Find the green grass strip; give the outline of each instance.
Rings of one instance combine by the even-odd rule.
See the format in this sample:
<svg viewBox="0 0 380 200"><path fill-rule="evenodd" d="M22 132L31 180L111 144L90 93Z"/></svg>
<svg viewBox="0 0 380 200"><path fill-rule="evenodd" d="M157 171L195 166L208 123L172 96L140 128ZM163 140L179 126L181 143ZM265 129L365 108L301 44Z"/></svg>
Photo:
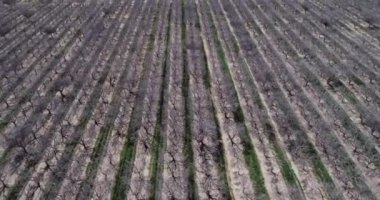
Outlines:
<svg viewBox="0 0 380 200"><path fill-rule="evenodd" d="M182 45L183 67L183 75L182 90L182 94L184 98L185 120L184 148L184 155L186 160L186 164L188 168L189 193L188 199L196 199L197 190L195 180L195 170L192 146L192 138L191 121L192 121L190 104L191 106L189 91L189 76L187 56L187 32L185 14L185 8L186 4L185 0L182 0L181 3L182 14L181 25L181 35Z"/></svg>
<svg viewBox="0 0 380 200"><path fill-rule="evenodd" d="M212 112L213 116L216 126L217 133L218 143L219 156L217 157L218 169L219 172L221 176L221 181L223 181L223 188L224 194L223 198L228 199L232 199L232 195L231 192L232 190L229 185L226 170L224 147L223 147L221 132L219 121L217 117L217 112L213 101L211 97L212 108ZM208 61L205 47L203 41L202 44L202 48L203 60L205 67L203 78L206 89L209 91L209 94L212 94L211 89L212 84L211 83L211 74L209 70ZM197 15L197 23L196 21L195 26L199 31L200 34L202 30L200 23L200 17L198 11L196 11Z"/></svg>
<svg viewBox="0 0 380 200"><path fill-rule="evenodd" d="M157 185L158 179L157 175L159 170L159 165L158 161L160 150L163 146L163 139L161 131L161 127L163 115L165 92L168 86L167 82L168 72L170 67L169 62L169 45L171 30L172 6L170 3L168 17L168 21L166 33L166 39L165 58L163 64L163 73L160 98L160 106L159 111L157 114L157 118L154 135L151 147L151 154L150 173L151 171L150 180L150 194L149 199L155 199L155 193L157 189Z"/></svg>
<svg viewBox="0 0 380 200"><path fill-rule="evenodd" d="M138 115L137 110L138 108L134 107L132 112L132 117L129 124L127 138L124 145L120 156L120 160L119 167L116 174L115 178L116 178L110 199L115 200L126 199L127 192L129 183L129 179L131 171L132 171L133 163L136 151L136 144L138 136L136 134L137 129L138 131L139 124L142 121L136 118L138 117L133 117L133 116ZM152 28L149 37L147 47L148 45L148 51L152 51L154 43L155 37L153 33L155 33L157 28L158 17L159 11L161 7L159 3L156 9L154 16ZM144 74L145 69L142 73ZM138 100L138 97L135 98Z"/></svg>
<svg viewBox="0 0 380 200"><path fill-rule="evenodd" d="M267 191L265 186L264 179L260 166L258 158L255 151L251 140L249 134L248 128L244 125L245 129L240 135L243 147L243 153L250 177L254 182L255 191L258 198L265 199L269 198ZM229 66L221 43L218 38L218 34L211 14L209 10L208 13L211 23L211 28L213 32L214 37L213 37L217 52L218 58L220 60L222 69L227 79L233 84L233 82ZM238 104L234 112L234 118L236 122L240 123L244 123L244 115L241 108L239 104ZM238 101L238 97L235 87L233 95L237 103Z"/></svg>

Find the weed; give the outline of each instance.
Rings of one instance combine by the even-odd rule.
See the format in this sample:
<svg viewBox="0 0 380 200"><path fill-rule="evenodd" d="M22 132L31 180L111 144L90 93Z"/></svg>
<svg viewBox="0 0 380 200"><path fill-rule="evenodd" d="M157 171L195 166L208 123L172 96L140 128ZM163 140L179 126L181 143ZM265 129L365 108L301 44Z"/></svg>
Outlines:
<svg viewBox="0 0 380 200"><path fill-rule="evenodd" d="M352 79L353 82L359 86L361 86L365 85L365 83L357 77L355 76L353 76Z"/></svg>
<svg viewBox="0 0 380 200"><path fill-rule="evenodd" d="M237 122L243 123L244 121L244 115L242 110L240 106L237 106L236 110L233 112L234 120Z"/></svg>

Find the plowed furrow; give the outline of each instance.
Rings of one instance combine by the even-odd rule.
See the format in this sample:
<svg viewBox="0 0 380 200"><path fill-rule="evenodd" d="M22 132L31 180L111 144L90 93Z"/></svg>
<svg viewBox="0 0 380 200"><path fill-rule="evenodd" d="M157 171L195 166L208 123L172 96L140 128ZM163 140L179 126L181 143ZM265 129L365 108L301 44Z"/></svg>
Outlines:
<svg viewBox="0 0 380 200"><path fill-rule="evenodd" d="M78 6L78 5L68 3L66 4L62 4L58 5L53 9L46 8L46 11L41 11L41 15L37 16L33 19L28 20L25 22L29 22L29 28L25 28L20 31L9 32L9 36L5 36L9 38L1 47L0 54L0 58L3 59L13 53L13 56L17 56L15 54L18 47L19 47L24 43L30 39L42 39L38 37L40 37L44 34L40 30L45 24L55 19L56 16L63 13L67 8ZM18 30L17 28L12 30ZM14 39L17 38L17 40Z"/></svg>
<svg viewBox="0 0 380 200"><path fill-rule="evenodd" d="M72 27L72 31L62 39L63 43L51 51L47 56L47 58L53 58L39 66L39 69L34 69L34 76L29 76L28 81L24 81L18 89L24 92L15 93L14 93L7 98L3 104L7 109L3 111L8 113L1 113L2 117L0 124L0 132L9 124L18 113L22 110L20 104L24 104L28 102L33 106L35 104L34 100L40 100L33 97L46 95L46 91L49 87L51 91L58 90L63 85L67 84L67 80L61 81L57 81L58 78L68 74L74 65L72 63L76 62L76 58L79 58L81 54L81 49L85 48L84 41L88 41L88 38L92 37L95 35L84 36L81 32L81 30L92 30L87 28L85 26L95 28L101 26L101 22L95 22L95 16L101 16L96 12L96 7L94 9L86 13L82 20L77 20L75 25ZM37 94L33 94L34 91L37 91ZM39 104L43 106L45 104ZM17 90L13 91L17 92Z"/></svg>
<svg viewBox="0 0 380 200"><path fill-rule="evenodd" d="M127 195L127 199L147 199L154 194L150 194L150 186L151 173L150 171L152 163L157 161L152 160L152 143L156 142L154 137L157 121L157 114L160 104L159 105L160 97L160 91L162 83L163 70L161 68L163 64L165 44L164 40L167 36L167 26L171 26L167 22L170 7L169 6L169 1L165 1L158 9L160 9L160 17L156 19L161 23L157 23L158 27L157 28L156 38L150 37L150 43L154 46L149 56L151 61L144 62L146 72L146 76L142 77L143 81L141 85L146 87L145 93L138 97L136 100L143 103L141 110L134 111L141 113L140 118L135 118L141 121L141 123L134 123L139 125L138 126L134 125L135 133L130 134L138 134L135 157L133 161L133 168L131 172L129 188ZM150 68L149 65L153 65Z"/></svg>
<svg viewBox="0 0 380 200"><path fill-rule="evenodd" d="M111 105L111 98L116 95L114 88L116 83L120 84L120 75L123 74L121 70L127 70L124 68L119 68L120 61L115 63L114 61L119 52L125 52L126 46L120 46L127 35L132 41L136 33L134 29L126 29L130 26L124 26L121 22L124 18L127 11L125 8L132 9L137 7L127 6L120 6L123 10L118 21L114 23L119 27L118 36L112 40L112 51L108 51L108 57L105 62L101 62L101 66L105 68L103 71L99 71L92 76L97 77L93 82L96 88L88 98L87 104L84 109L84 111L78 121L76 131L74 131L73 140L69 140L66 146L64 156L59 162L68 168L58 168L58 172L62 174L61 177L56 177L56 180L52 179L53 183L62 184L62 188L56 187L54 191L58 192L58 196L62 196L69 191L70 195L68 198L75 198L81 185L86 183L86 172L92 175L91 170L96 169L92 162L98 162L102 157L101 150L98 145L104 145L108 140L100 135L107 134L110 129L108 125L115 111L112 107L112 115L104 116ZM99 133L100 143L96 141L97 138L92 136L93 133ZM54 193L49 193L45 194L54 196ZM91 192L91 189L83 191ZM130 35L128 31L133 31ZM134 16L130 15L127 19ZM129 23L131 20L127 20ZM80 159L81 157L86 159Z"/></svg>
<svg viewBox="0 0 380 200"><path fill-rule="evenodd" d="M297 92L294 92L294 94L292 96L295 94L297 94ZM286 77L285 75L284 77ZM285 85L285 84L284 83L284 85ZM291 90L290 89L290 91L291 91Z"/></svg>
<svg viewBox="0 0 380 200"><path fill-rule="evenodd" d="M335 42L339 40L338 37L333 37L333 34L324 34L322 29L312 31L312 35L314 35L315 39L313 39L317 44L322 42L325 43L326 47L322 47L324 52L329 51L325 48L333 49L336 56L333 55L333 59L321 59L326 61L326 66L332 65L335 75L336 76L340 77L341 81L346 83L344 84L357 96L359 101L363 102L364 106L368 107L370 111L371 110L378 110L379 101L378 88L374 82L377 82L378 77L377 73L368 72L365 68L374 64L366 63L368 59L365 60L356 58L357 55L362 55L361 53L351 54L345 50L350 48L344 43L338 44L334 46L337 42ZM284 5L284 9L288 10L291 9L288 5ZM312 24L309 26L318 27L322 25ZM305 32L306 28L304 28L299 32ZM319 41L318 37L323 37L323 39ZM305 19L301 23L306 24ZM347 66L350 67L351 70L347 70ZM292 17L290 20L294 21ZM298 19L295 16L294 19ZM335 69L337 67L340 69Z"/></svg>
<svg viewBox="0 0 380 200"><path fill-rule="evenodd" d="M126 136L122 143L118 143L118 150L120 153L119 160L116 160L116 164L115 172L113 172L114 177L111 177L113 181L112 186L111 199L117 199L124 198L129 194L128 191L136 185L132 185L131 181L133 178L133 172L135 156L138 157L135 153L139 142L139 136L137 132L142 129L145 124L141 124L142 117L144 112L144 104L140 104L146 97L147 90L149 91L148 83L152 80L150 74L153 61L150 60L157 58L156 38L154 36L160 33L165 28L157 28L162 26L158 21L161 21L162 17L165 16L161 5L156 2L148 2L148 4L152 4L152 9L150 12L151 16L147 25L143 30L148 30L147 39L145 39L145 51L143 60L138 60L139 64L137 80L132 78L135 98L131 100L137 101L135 105L130 111L128 126L125 127L125 132ZM136 76L136 73L132 73L131 76ZM146 195L143 191L143 194L138 194L144 196Z"/></svg>
<svg viewBox="0 0 380 200"><path fill-rule="evenodd" d="M266 187L269 191L268 193L274 198L278 198L280 197L275 195L287 196L287 192L283 180L278 178L272 171L279 172L278 167L273 164L275 161L270 158L274 155L269 151L269 146L266 145L263 136L259 133L259 129L262 128L256 115L253 114L256 106L254 101L250 100L254 98L251 90L247 90L252 83L250 79L246 76L247 72L244 67L238 69L233 66L244 66L244 62L238 53L238 45L235 40L236 38L233 32L230 32L231 22L234 24L239 23L230 19L239 19L235 16L230 17L228 12L234 7L231 5L222 5L226 2L219 1L222 10L216 12L227 18L227 24L224 24L222 20L219 24L224 39L222 42L226 41L225 46L228 56L232 64L230 70L233 81L235 85L245 123L249 136L247 135L253 142L255 151L256 151L259 159L258 162L261 164L256 164L258 168L260 168L265 172L265 176L269 179L261 180L255 180L257 184L256 187L265 187L257 185L265 183ZM226 13L225 8L229 8ZM251 168L250 164L248 167Z"/></svg>
<svg viewBox="0 0 380 200"><path fill-rule="evenodd" d="M311 35L311 42L317 46L316 52L320 52L321 60L324 64L324 66L331 66L331 70L337 75L335 76L340 76L349 82L358 86L356 87L362 88L362 92L366 95L374 99L378 104L378 96L371 89L377 90L379 88L375 85L371 84L371 80L376 83L378 78L378 73L369 71L366 70L367 65L361 64L366 62L369 59L363 60L358 60L356 55L362 55L355 52L349 57L350 53L346 51L349 47L347 47L347 43L343 43L343 47L342 45L336 43L338 37L333 37L333 34L324 34L329 29L325 28L326 29L317 28L321 25L312 24L308 26L304 19L301 24L297 24L295 20L296 18L288 15L286 10L291 9L287 6L283 10L281 6L277 6L277 10L282 11L282 16L286 16L287 22L291 24L296 24L296 28L300 30L294 31L296 32L303 33L303 37L309 38ZM351 62L347 62L347 58L351 60ZM351 70L347 70L347 66L350 67ZM368 65L371 66L370 62ZM312 31L307 30L311 29ZM355 75L359 74L360 76ZM370 90L369 92L366 90Z"/></svg>
<svg viewBox="0 0 380 200"><path fill-rule="evenodd" d="M335 100L331 91L331 86L330 86L330 90L327 90L328 86L323 83L327 82L327 84L331 85L330 79L328 79L332 77L324 76L325 77L318 76L321 72L314 73L312 72L318 68L312 66L318 61L314 59L306 59L300 61L298 65L300 67L295 70L304 73L308 78L308 80L313 80L311 87L316 87L318 92L323 95L324 101L329 102L326 106L331 106L331 111L335 112L335 117L342 121L347 127L351 127L350 132L354 135L353 139L357 139L360 144L368 147L367 152L368 154L375 163L376 165L377 155L375 148L376 145L371 145L372 141L368 140L369 136L367 132L361 132L355 124L356 123L349 114L348 110L343 109L345 105ZM282 40L280 39L278 43L283 50L288 55L299 55L294 47L294 43L290 43L286 40ZM283 35L290 41L294 41L299 43L301 41L294 40L295 37L290 37L287 35ZM277 34L280 33L273 28L271 33ZM372 126L376 129L377 125L372 119ZM333 84L332 87L340 87L336 85ZM281 38L278 35L273 38ZM338 105L333 108L332 107L333 104ZM336 81L333 77L333 80L334 84ZM326 79L328 81L321 81ZM347 95L343 97L348 98ZM355 99L351 100L355 102ZM376 121L376 117L374 120Z"/></svg>
<svg viewBox="0 0 380 200"><path fill-rule="evenodd" d="M53 39L56 39L56 36L61 34L65 30L63 27L67 29L71 28L69 22L73 22L77 19L79 14L76 12L81 8L78 6L68 6L62 9L65 9L55 16L54 20L48 21L44 24L45 29L50 31L49 34L44 34L40 32L35 34L39 36L37 38L32 36L26 41L16 47L21 50L11 53L3 60L2 64L4 68L0 77L0 81L7 77L9 79L8 75L11 70L19 72L20 65L20 61L23 61L29 56L39 57L38 51L32 48L40 49L39 48L43 47L42 45L50 44L51 45L55 44ZM71 17L67 17L71 15Z"/></svg>
<svg viewBox="0 0 380 200"><path fill-rule="evenodd" d="M273 111L273 106L278 106L278 103L273 103L277 100L274 98L282 98L284 97L281 91L276 85L278 80L272 78L273 76L270 71L268 72L261 72L266 74L260 75L256 73L259 73L257 68L251 68L256 77L263 94L266 96L268 105L272 105L271 108L271 114ZM313 181L309 178L313 177L312 171L308 170L303 170L299 167L302 166L307 162L303 162L303 165L299 165L301 160L298 159L298 158L292 157L299 169L297 170L301 180L301 183L304 183L305 178L304 174L308 174L308 180L315 186L319 184L318 178ZM260 66L259 62L260 63L270 66L271 64L267 59L265 55L270 55L266 49L260 49L263 47L259 47L260 55L263 55L264 60L260 61L253 61L251 55L248 61L253 63L258 62L258 65L253 64L250 66ZM298 125L297 124L297 118L292 114L292 121L291 128L293 129L293 133L301 134L305 130ZM306 157L311 157L316 160L310 160L310 166L312 170L313 164L317 164L321 162L320 161L316 152L312 148ZM317 188L312 188L306 185L303 185L306 195L311 197L316 195L319 196L319 192ZM283 129L287 125L281 125L285 122L280 122L279 127L280 132L287 147L289 152L289 138ZM288 101L280 101L281 109L285 109L286 113L290 114L289 111L289 106L285 104ZM298 142L302 142L304 147L311 148L312 145L304 138L298 138L302 141L296 141ZM262 40L264 38L259 38L255 43L261 46L265 44ZM256 32L256 30L251 30L254 31L251 35L256 35L256 37L262 35L262 32ZM280 116L275 112L277 116L272 117L278 122ZM301 149L293 153L300 153L303 151ZM254 17L254 22L257 23L257 18ZM250 49L256 49L253 45ZM253 28L258 25L252 24ZM274 87L277 90L273 90ZM322 165L322 169L320 170L324 170ZM292 150L290 152L292 155ZM252 55L258 55L257 54Z"/></svg>
<svg viewBox="0 0 380 200"><path fill-rule="evenodd" d="M367 78L373 78L373 76L379 73L375 66L379 64L378 61L369 58L367 53L362 48L358 48L358 45L353 44L347 37L336 28L332 22L327 21L318 15L315 14L311 15L305 14L305 13L300 4L289 4L285 2L281 1L276 5L280 5L279 9L283 8L284 11L288 9L292 12L287 12L292 15L292 20L303 24L309 28L313 28L311 32L315 37L319 38L319 42L324 43L336 52L339 56L343 57L342 62L347 62L351 60L359 66L349 66L354 71L358 71L359 78L361 77L363 72L371 76ZM368 83L363 76L364 82ZM330 34L325 34L327 32Z"/></svg>
<svg viewBox="0 0 380 200"><path fill-rule="evenodd" d="M375 41L368 41L367 38L363 38L363 35L365 32L359 30L354 26L352 21L340 22L342 21L335 16L328 13L319 7L323 6L319 3L309 2L305 5L307 5L311 7L310 11L307 12L310 13L317 18L319 18L322 16L326 16L330 17L336 21L335 25L340 29L336 29L337 31L343 33L341 34L343 38L347 38L347 42L357 45L355 47L362 51L366 52L367 58L373 60L377 64L380 60L379 55L376 53L379 49L378 45L379 41L375 39ZM379 66L375 64L374 68L378 70ZM325 14L321 15L323 14L321 13L327 13ZM365 46L367 48L362 48Z"/></svg>
<svg viewBox="0 0 380 200"><path fill-rule="evenodd" d="M340 71L344 70L333 71L326 67L313 67L309 70L314 72L315 76L327 90L336 101L338 105L339 104L343 107L347 114L352 120L361 130L365 135L369 135L368 131L369 132L379 129L377 121L377 116L376 112L371 112L370 109L363 106L355 96L355 93L352 93L349 88L345 86L343 81L340 81L342 74ZM308 63L312 66L324 66L328 63L323 63L323 59L320 54L313 54L314 59L309 59ZM297 46L305 46L302 42L298 40L294 40L295 36L291 37L285 39L287 39L294 44L296 53L299 55ZM292 35L292 33L288 32L288 35ZM276 20L280 23L277 24L281 24L280 20ZM361 121L357 122L359 121L355 119L360 119ZM333 84L333 82L337 83L339 84ZM318 52L320 50L315 50Z"/></svg>
<svg viewBox="0 0 380 200"><path fill-rule="evenodd" d="M38 4L39 5L26 4L18 6L11 6L13 7L9 9L13 11L13 13L1 18L3 22L0 22L1 26L4 27L10 28L11 31L6 33L4 36L5 39L13 36L11 35L13 34L7 34L13 31L24 31L24 28L29 25L33 22L42 18L47 14L53 10L52 8L56 8L58 4L62 4L64 2L58 2L60 3L42 4L44 5ZM0 46L3 42L0 38Z"/></svg>
<svg viewBox="0 0 380 200"><path fill-rule="evenodd" d="M52 140L52 146L49 147L50 152L46 152L44 160L39 166L38 170L35 174L38 181L31 182L32 188L36 184L43 185L43 189L47 185L50 193L45 193L45 195L53 193L58 189L57 183L51 183L47 184L48 177L57 175L56 179L63 178L64 173L59 167L64 167L68 158L62 157L62 155L69 156L71 150L76 146L74 142L69 140L69 137L74 137L84 148L88 147L87 140L79 138L70 131L76 131L76 134L81 133L81 126L84 122L78 120L83 120L80 115L88 116L91 114L85 112L87 111L91 112L90 108L83 106L86 102L95 104L96 102L92 101L91 98L98 99L93 95L97 93L94 91L91 95L91 90L98 88L96 85L102 83L102 76L104 79L104 73L108 73L109 71L100 69L109 67L105 62L102 62L99 69L94 68L89 71L90 76L88 77L84 86L75 99L74 104L70 107L70 111L77 109L77 113L69 112L67 116L61 124L61 127L58 127ZM96 55L90 57L96 58L86 65L93 66L103 58L98 56L100 52L104 56L104 60L110 59L111 53L116 51L111 47L115 46L115 41L118 41L116 35L108 31L109 39L97 44L96 46L108 48L106 50L98 49ZM116 29L116 26L119 26L119 22L113 22L111 28L109 29L114 31L118 30L118 34L120 34L121 28ZM117 19L120 21L123 13L119 10ZM108 43L109 46L104 46L104 44L112 39L114 39L112 43ZM43 167L49 165L49 169ZM103 102L107 99L102 98ZM121 6L119 7L123 8L126 6ZM99 73L99 76L95 75ZM56 154L54 155L48 155L50 154ZM70 198L73 196L67 196ZM40 193L39 196L43 194ZM90 90L85 88L89 88Z"/></svg>
<svg viewBox="0 0 380 200"><path fill-rule="evenodd" d="M226 199L261 200L380 199L380 47L380 17L378 0L98 0L0 0L0 199L114 200L177 199L221 200Z"/></svg>
<svg viewBox="0 0 380 200"><path fill-rule="evenodd" d="M189 79L189 97L191 104L191 116L192 146L194 154L194 167L198 194L196 195L200 199L221 199L229 197L226 175L224 169L221 165L225 162L222 154L223 150L219 142L220 134L214 113L213 105L209 90L210 79L207 67L207 59L201 39L201 29L199 19L196 12L196 5L194 1L186 2L186 6L187 10L186 15L189 30L187 36L186 43Z"/></svg>
<svg viewBox="0 0 380 200"><path fill-rule="evenodd" d="M242 132L246 130L243 124L242 125L241 111L239 107L235 90L228 71L229 65L226 59L224 51L221 45L218 41L218 35L214 23L209 24L209 20L213 20L212 16L209 11L203 10L208 8L209 5L201 5L197 2L198 15L200 16L201 26L204 34L202 38L205 49L211 81L211 92L214 102L216 115L219 122L226 162L227 177L231 194L234 198L249 199L254 197L255 192L250 178L249 171L246 167L246 161L251 164L255 165L257 161L255 157L253 157L252 146L247 143L243 144L241 137ZM251 168L252 171L258 168ZM245 140L250 140L246 136ZM262 195L261 193L256 196Z"/></svg>
<svg viewBox="0 0 380 200"><path fill-rule="evenodd" d="M338 21L340 26L344 29L349 30L347 35L351 35L355 38L358 38L358 40L369 45L367 46L375 51L373 52L380 50L380 41L376 34L371 34L374 30L378 29L378 23L375 18L372 19L368 14L364 17L358 9L354 9L357 14L353 14L348 12L344 12L345 9L353 8L349 5L344 5L338 6L338 4L330 3L319 1L321 2L311 2L319 9L325 12L329 16ZM365 10L370 8L358 8ZM333 13L335 14L330 14L330 12ZM364 4L363 6L368 6ZM336 16L340 16L339 18ZM374 4L373 2L370 3Z"/></svg>
<svg viewBox="0 0 380 200"><path fill-rule="evenodd" d="M36 106L40 104L34 101L39 97L41 97L41 94L38 93L33 95L29 94L30 96L26 97L30 99L28 99L29 104L23 106L27 107L29 109L24 109L22 113L22 115L26 115L30 116L33 111L35 115L36 114L41 114L41 110L36 109L39 108ZM72 38L72 39L68 45L69 46L75 44L75 42L77 42L76 47L79 47L79 44L84 43L90 41L91 38L87 38L87 40L83 41L82 41L79 39L77 34L77 37ZM52 97L53 93L57 92L57 88L53 87L49 88L45 88L47 89L50 89L49 94L51 95L48 97ZM14 110L13 109L14 113L10 112L14 115L18 114L16 113L22 108L18 108ZM35 84L34 87L38 88L41 85ZM76 51L79 49L74 49L73 47L72 51ZM14 123L12 124L17 126L18 123ZM41 104L39 105L41 106L45 106L47 105ZM5 124L9 124L9 120L8 122L3 123ZM25 99L23 103L26 103L26 99ZM58 85L58 83L53 83L56 85ZM20 124L21 127L18 128L22 128L21 123ZM21 118L20 116L19 114L19 118ZM1 128L5 128L5 125L4 127ZM52 81L52 79L49 80ZM48 108L50 107L48 106L47 106ZM91 24L86 24L89 25ZM7 138L10 139L12 138ZM22 139L24 138L19 138Z"/></svg>
<svg viewBox="0 0 380 200"><path fill-rule="evenodd" d="M238 36L235 34L240 34L236 31L245 25L236 27L240 22L236 19L241 19L241 15L233 16L231 8L237 9L235 4L228 4L230 3L225 1L224 14L228 16L227 21L232 32L233 38L228 41L232 41L232 48L229 52L234 52L238 54L237 60L241 60L239 65L242 66L241 70L235 70L232 67L233 76L237 82L238 88L238 93L240 94L243 110L248 110L245 114L248 126L252 131L256 135L252 137L253 142L259 147L258 153L265 164L262 168L265 170L265 177L269 177L266 187L276 191L276 193L272 192L269 194L274 198L281 198L274 195L279 195L285 198L285 196L289 195L284 181L287 181L291 197L299 199L302 198L302 193L301 188L299 188L297 179L291 168L289 170L289 164L277 140L273 134L273 129L271 120L264 109L265 103L262 102L262 98L258 92L257 83L248 65L248 62L245 57L239 57L241 52L247 55L257 54L260 52L252 52L252 50L248 48L246 42L251 39L245 38L250 34ZM243 41L239 45L239 41L234 41L235 40L239 40ZM281 172L284 177L279 176ZM249 90L248 88L252 88L254 90ZM226 8L229 8L226 13ZM245 75L250 74L250 76Z"/></svg>
<svg viewBox="0 0 380 200"><path fill-rule="evenodd" d="M37 65L47 61L42 59L46 59L46 55L54 49L61 46L63 42L60 40L72 31L71 26L73 26L77 17L78 19L79 9L73 9L73 13L66 13L72 15L72 17L67 19L64 18L60 19L63 23L59 25L66 26L65 28L61 27L62 26L57 27L63 31L57 31L56 35L52 35L52 37L43 39L38 45L33 42L37 40L29 40L33 43L28 43L21 49L25 49L25 51L20 51L14 59L10 59L3 63L3 67L8 67L0 77L1 82L0 83L3 89L1 92L1 99L7 99L16 89L20 90L20 86L30 74L36 69Z"/></svg>
<svg viewBox="0 0 380 200"><path fill-rule="evenodd" d="M36 153L30 154L34 152L33 148L29 150L28 146L32 147L35 145L40 146L45 143L41 143L41 136L37 136L40 134L38 129L39 127L38 122L29 118L25 125L16 128L18 135L13 135L9 138L8 138L10 146L7 148L11 151L6 151L2 158L2 159L6 159L10 156L16 156L17 154L18 162L16 159L14 164L19 165L17 164L26 163L25 170L21 171L22 176L21 180L18 181L17 185L13 187L12 191L9 196L10 197L17 194L21 188L20 188L25 182L31 174L30 173L33 167L39 159L41 155ZM46 97L46 101L49 102L49 100L55 96L54 100L50 104L53 108L58 102L62 102L64 100L58 95L53 95L58 91L51 89ZM58 109L53 117L53 124L59 122L61 117L64 116L65 110L62 110L62 107L58 107ZM36 132L30 135L26 135L32 127L33 128L37 128ZM38 115L42 115L43 113L37 109L32 112L36 113L32 116ZM51 114L38 119L40 120L44 120L48 119L53 116ZM20 157L21 155L21 159L26 156L28 158L27 160L20 160L24 162L18 163ZM37 127L36 125L33 127L33 123L37 123ZM80 42L77 38L75 42ZM52 134L47 134L47 138ZM18 149L22 146L22 151ZM31 155L29 158L25 155ZM33 109L33 103L28 105L32 105ZM11 153L15 151L17 153ZM69 97L66 99L70 99ZM21 168L15 168L20 169Z"/></svg>
<svg viewBox="0 0 380 200"><path fill-rule="evenodd" d="M158 196L164 199L185 199L189 197L189 183L186 178L186 168L185 164L186 160L184 149L185 149L185 143L184 139L185 135L185 100L183 94L184 69L182 45L182 35L181 31L183 27L181 22L182 18L182 14L181 1L172 1L172 18L171 31L169 44L169 62L168 99L168 104L166 110L167 114L163 120L163 133L164 137L163 140L164 146L162 162L162 168L160 180L160 188Z"/></svg>
<svg viewBox="0 0 380 200"><path fill-rule="evenodd" d="M31 93L31 91L26 91L19 103L20 105L11 110L4 118L2 129L6 128L10 124L10 120L13 120L13 124L6 129L4 136L12 148L12 146L24 144L25 140L22 136L27 134L28 129L32 128L37 132L41 125L37 122L41 122L43 124L44 120L51 118L51 111L56 108L57 102L62 102L66 99L71 99L69 93L73 88L68 84L70 79L74 79L73 74L84 70L86 68L75 68L77 71L69 73L70 68L72 68L77 60L78 56L69 59L71 60L62 58L66 52L71 52L70 53L83 51L84 46L80 46L91 40L94 35L83 40L79 36L79 34L75 34L75 37L71 38L68 44L60 54L62 56L57 56L49 66L50 68L57 67L59 68L62 64L70 66L63 70L57 70L44 80L44 76L40 77L29 89L38 91L35 93ZM42 116L44 108L48 110L48 115L46 115L42 118L30 118L30 116ZM16 133L20 133L17 135L9 135L8 131L13 129L16 129ZM54 96L61 101L49 102ZM88 27L94 26L89 20L86 23ZM80 25L85 29L85 24ZM95 12L91 13L95 15ZM79 88L81 85L77 85ZM20 138L16 137L20 136Z"/></svg>
<svg viewBox="0 0 380 200"><path fill-rule="evenodd" d="M157 112L157 119L154 132L153 139L151 146L150 173L149 199L156 198L160 196L160 187L162 176L163 166L161 162L163 159L165 149L164 148L164 134L163 136L165 125L163 123L167 116L168 98L168 92L170 76L170 45L172 30L172 11L173 13L172 5L172 1L170 1L169 11L168 16L168 21L166 29L165 44L165 56L164 60L162 64L162 80L160 96L159 103L159 108Z"/></svg>

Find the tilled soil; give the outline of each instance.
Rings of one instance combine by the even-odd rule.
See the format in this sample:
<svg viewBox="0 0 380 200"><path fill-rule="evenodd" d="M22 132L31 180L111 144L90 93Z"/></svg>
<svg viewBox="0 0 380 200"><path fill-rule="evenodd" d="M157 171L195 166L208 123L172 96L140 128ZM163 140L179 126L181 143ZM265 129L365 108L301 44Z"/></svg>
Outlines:
<svg viewBox="0 0 380 200"><path fill-rule="evenodd" d="M0 199L268 199L380 199L380 18L378 1L332 0L69 0L0 0Z"/></svg>

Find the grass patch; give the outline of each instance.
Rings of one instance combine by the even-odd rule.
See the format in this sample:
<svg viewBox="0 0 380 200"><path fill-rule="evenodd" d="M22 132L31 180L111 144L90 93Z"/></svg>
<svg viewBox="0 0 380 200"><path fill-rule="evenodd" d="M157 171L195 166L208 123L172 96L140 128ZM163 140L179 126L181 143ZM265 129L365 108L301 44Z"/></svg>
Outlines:
<svg viewBox="0 0 380 200"><path fill-rule="evenodd" d="M207 56L204 48L202 48L203 58L204 63L206 66L206 70L205 68L203 78L206 89L210 89L211 87L211 78L210 73L207 66Z"/></svg>
<svg viewBox="0 0 380 200"><path fill-rule="evenodd" d="M280 169L281 173L288 184L295 185L297 184L297 179L292 168L290 164L286 159L285 155L280 146L276 143L273 144L273 149L275 153L275 155L280 165Z"/></svg>
<svg viewBox="0 0 380 200"><path fill-rule="evenodd" d="M311 143L307 143L305 149L305 154L310 156L310 159L312 163L314 174L324 183L333 183L332 179L324 165L319 156L317 151L316 151L314 147Z"/></svg>
<svg viewBox="0 0 380 200"><path fill-rule="evenodd" d="M348 91L344 93L346 94L344 95L346 99L350 102L355 105L356 103L357 105L358 101L354 94L352 94L352 93Z"/></svg>
<svg viewBox="0 0 380 200"><path fill-rule="evenodd" d="M131 162L133 156L135 152L135 141L133 140L128 140L125 144L122 152L120 157L121 157L119 166L116 177L115 185L112 191L112 195L111 199L114 200L126 199L126 192L127 178L125 174L126 174L127 169L130 169L132 163Z"/></svg>
<svg viewBox="0 0 380 200"><path fill-rule="evenodd" d="M353 82L359 86L361 86L365 85L365 83L357 77L355 76L353 76L352 79Z"/></svg>
<svg viewBox="0 0 380 200"><path fill-rule="evenodd" d="M218 57L221 63L223 72L226 73L228 72L229 74L229 69L228 64L224 51L222 49L221 44L219 44L217 49ZM217 42L220 43L220 41L216 38L215 40L219 41Z"/></svg>
<svg viewBox="0 0 380 200"><path fill-rule="evenodd" d="M315 174L320 178L322 182L327 183L333 183L333 181L327 170L319 157L315 155L313 160L312 161L313 166Z"/></svg>
<svg viewBox="0 0 380 200"><path fill-rule="evenodd" d="M245 130L241 135L242 144L244 148L243 152L244 156L249 172L250 177L255 183L255 191L260 195L267 195L267 191L265 187L264 178L259 164L259 160L258 159L252 143L250 139L248 130L246 127Z"/></svg>
<svg viewBox="0 0 380 200"><path fill-rule="evenodd" d="M94 150L91 155L91 161L88 166L86 172L86 176L89 176L94 169L95 169L98 164L100 160L100 158L107 142L108 137L112 130L112 124L108 124L108 125L102 127L99 134L98 133L99 136L97 140L95 145Z"/></svg>
<svg viewBox="0 0 380 200"><path fill-rule="evenodd" d="M160 125L162 120L160 116L160 120L157 121L157 124L155 128L155 133L153 138L153 142L151 146L151 154L150 173L151 171L150 180L150 194L149 199L153 200L154 198L155 200L155 192L157 188L157 179L158 166L159 150L162 148L163 144L161 133L161 127ZM162 113L162 112L163 111L159 112Z"/></svg>
<svg viewBox="0 0 380 200"><path fill-rule="evenodd" d="M233 113L234 119L237 123L238 122L243 123L244 121L244 115L242 110L240 106L237 106L237 107L234 111Z"/></svg>
<svg viewBox="0 0 380 200"><path fill-rule="evenodd" d="M286 182L292 185L294 185L298 184L298 181L296 176L290 164L287 159L285 154L281 147L278 143L276 137L274 133L274 130L272 126L269 122L265 122L264 125L264 129L268 135L268 138L271 143L274 152L277 160L279 164L281 173L283 176Z"/></svg>

